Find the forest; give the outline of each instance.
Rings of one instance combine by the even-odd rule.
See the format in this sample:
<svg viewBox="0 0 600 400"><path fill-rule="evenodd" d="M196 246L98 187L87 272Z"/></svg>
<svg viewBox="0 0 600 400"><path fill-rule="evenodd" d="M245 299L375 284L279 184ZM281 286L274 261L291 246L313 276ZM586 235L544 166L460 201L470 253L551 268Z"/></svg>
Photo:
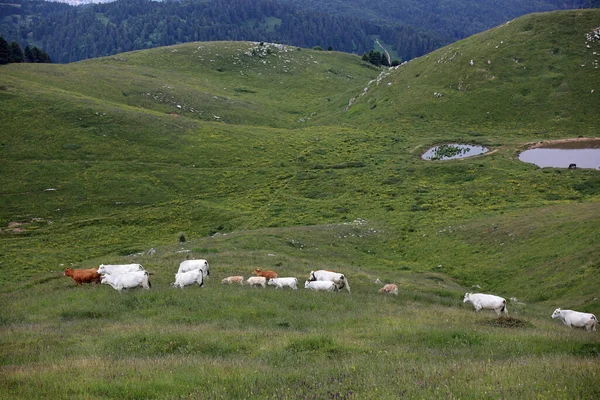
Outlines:
<svg viewBox="0 0 600 400"><path fill-rule="evenodd" d="M325 1L303 0L190 0L157 2L149 0L120 0L116 2L73 7L65 4L34 0L17 0L0 4L0 34L9 41L16 41L23 49L27 46L43 49L54 62L65 63L124 52L194 41L211 41L234 40L277 42L308 48L316 47L358 54L376 50L375 39L379 40L397 61L406 61L457 40L494 26L526 13L561 9L597 7L600 0L538 0L527 2L513 0L465 1L451 0L444 2L429 0L419 1L413 0L368 2L364 0L331 0Z"/></svg>
<svg viewBox="0 0 600 400"><path fill-rule="evenodd" d="M263 0L220 0L200 1L194 0L158 2L147 0L123 0L112 3L75 7L62 4L37 1L16 0L13 5L3 4L0 8L0 32L8 41L17 41L21 46L34 45L45 50L54 62L63 63L124 52L193 41L238 40L277 42L308 48L319 46L327 49L362 54L373 49L374 38L378 38L403 61L426 53L449 42L450 38L412 26L378 22L351 15L336 15L321 11L312 11L305 8L279 1Z"/></svg>

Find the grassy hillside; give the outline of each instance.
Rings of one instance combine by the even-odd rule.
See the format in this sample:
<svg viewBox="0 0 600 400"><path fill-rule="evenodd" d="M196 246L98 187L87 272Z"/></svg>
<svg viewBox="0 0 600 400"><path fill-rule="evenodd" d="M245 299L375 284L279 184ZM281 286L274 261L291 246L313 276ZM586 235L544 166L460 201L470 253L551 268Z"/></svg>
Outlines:
<svg viewBox="0 0 600 400"><path fill-rule="evenodd" d="M442 121L451 124L453 129L460 129L467 135L491 131L502 131L501 137L521 136L578 136L595 135L600 98L597 89L600 85L599 64L600 43L593 33L598 26L600 10L586 10L557 13L531 14L456 43L405 64L387 75L377 84L370 84L368 94L360 97L349 113L352 119L371 120L392 125L409 124L440 126ZM592 40L585 38L591 34Z"/></svg>
<svg viewBox="0 0 600 400"><path fill-rule="evenodd" d="M65 65L9 65L0 67L0 303L0 360L2 397L260 398L537 397L559 398L596 397L598 335L567 328L548 316L559 306L598 314L600 178L596 170L539 169L516 158L529 141L596 135L599 79L592 58L600 43L584 36L599 27L597 10L527 16L391 70L379 71L352 55L253 43L192 43ZM312 269L325 268L346 272L353 294L290 292L219 286L221 277L250 273L255 267L270 268L303 281ZM120 296L108 286L77 287L61 274L64 267L87 268L100 264L139 261L153 272L151 292L135 290ZM508 304L512 321L475 313L461 301L465 290L490 292L519 299ZM487 145L491 154L456 161L424 161L419 157L430 145L455 141ZM169 289L179 262L190 257L208 258L212 272L205 288ZM400 284L400 297L380 297L375 279Z"/></svg>

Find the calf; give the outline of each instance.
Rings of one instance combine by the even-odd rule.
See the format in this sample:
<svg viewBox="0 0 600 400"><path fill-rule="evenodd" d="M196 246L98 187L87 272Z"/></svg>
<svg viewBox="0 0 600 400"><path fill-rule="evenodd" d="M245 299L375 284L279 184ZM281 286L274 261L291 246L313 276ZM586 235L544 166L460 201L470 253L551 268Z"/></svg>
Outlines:
<svg viewBox="0 0 600 400"><path fill-rule="evenodd" d="M253 271L254 275L264 277L268 280L269 279L274 279L278 277L278 275L276 272L269 270L264 270L264 271L257 268Z"/></svg>
<svg viewBox="0 0 600 400"><path fill-rule="evenodd" d="M552 318L560 318L565 325L572 327L577 327L584 328L588 331L596 331L596 326L598 322L596 317L594 314L579 312L571 310L562 310L559 308L557 308L552 315Z"/></svg>
<svg viewBox="0 0 600 400"><path fill-rule="evenodd" d="M387 284L379 290L379 293L387 293L391 294L398 295L398 286L395 284Z"/></svg>
<svg viewBox="0 0 600 400"><path fill-rule="evenodd" d="M175 276L175 282L170 285L178 288L179 286L182 290L185 286L193 285L191 284L197 283L201 288L203 285L203 274L201 270L197 269L186 272L177 273Z"/></svg>
<svg viewBox="0 0 600 400"><path fill-rule="evenodd" d="M332 281L305 281L305 289L317 291L323 291L334 292L332 291L339 292L341 284L339 281L337 283Z"/></svg>
<svg viewBox="0 0 600 400"><path fill-rule="evenodd" d="M194 260L186 260L180 263L179 270L178 268L178 273L186 272L191 271L197 269L202 270L203 274L203 277L208 277L209 273L209 266L207 260L203 259L196 259Z"/></svg>
<svg viewBox="0 0 600 400"><path fill-rule="evenodd" d="M470 293L466 293L463 301L464 303L471 302L474 307L476 312L478 312L482 309L487 309L494 310L499 316L503 312L508 315L508 312L506 306L506 300L503 298L498 296L487 294L475 293L477 294Z"/></svg>
<svg viewBox="0 0 600 400"><path fill-rule="evenodd" d="M148 275L148 271L138 271L134 272L129 272L121 274L104 275L101 281L104 284L108 284L120 293L122 292L122 289L126 289L133 288L140 286L148 290L150 289L151 285Z"/></svg>
<svg viewBox="0 0 600 400"><path fill-rule="evenodd" d="M101 264L98 269L98 274L109 275L119 274L123 273L141 271L146 271L141 264L125 264L107 265Z"/></svg>
<svg viewBox="0 0 600 400"><path fill-rule="evenodd" d="M237 283L241 285L243 285L244 280L243 276L232 276L222 279L221 283L223 284L228 283L228 284Z"/></svg>
<svg viewBox="0 0 600 400"><path fill-rule="evenodd" d="M287 278L279 278L269 279L267 283L269 285L277 286L276 287L276 289L285 288L283 287L288 287L294 290L298 290L297 283L298 285L297 278L293 277L289 277Z"/></svg>
<svg viewBox="0 0 600 400"><path fill-rule="evenodd" d="M345 287L349 293L350 291L350 287L345 275L331 271L323 270L319 270L315 271L311 271L309 277L309 281L339 281L340 285L340 289Z"/></svg>
<svg viewBox="0 0 600 400"><path fill-rule="evenodd" d="M98 272L98 268L78 270L74 270L70 268L66 268L64 271L64 276L70 276L74 282L78 285L82 285L82 283L101 283L101 276Z"/></svg>
<svg viewBox="0 0 600 400"><path fill-rule="evenodd" d="M261 286L264 288L266 287L266 283L267 279L264 277L251 277L247 279L246 283L250 286Z"/></svg>

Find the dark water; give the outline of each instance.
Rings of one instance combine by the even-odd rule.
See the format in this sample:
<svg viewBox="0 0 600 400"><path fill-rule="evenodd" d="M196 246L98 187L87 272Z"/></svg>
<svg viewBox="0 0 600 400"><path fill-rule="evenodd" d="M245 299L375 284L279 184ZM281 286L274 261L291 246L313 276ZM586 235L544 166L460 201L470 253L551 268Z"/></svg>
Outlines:
<svg viewBox="0 0 600 400"><path fill-rule="evenodd" d="M428 150L422 154L421 158L427 160L448 160L465 158L474 156L486 153L488 150L486 147L474 145L462 144L447 144L433 147ZM455 148L460 150L457 154L450 156L438 155L438 150L445 146Z"/></svg>
<svg viewBox="0 0 600 400"><path fill-rule="evenodd" d="M567 149L549 148L535 148L523 152L519 155L519 159L524 162L531 163L543 168L545 167L566 168L575 163L577 168L585 168L600 169L600 148Z"/></svg>

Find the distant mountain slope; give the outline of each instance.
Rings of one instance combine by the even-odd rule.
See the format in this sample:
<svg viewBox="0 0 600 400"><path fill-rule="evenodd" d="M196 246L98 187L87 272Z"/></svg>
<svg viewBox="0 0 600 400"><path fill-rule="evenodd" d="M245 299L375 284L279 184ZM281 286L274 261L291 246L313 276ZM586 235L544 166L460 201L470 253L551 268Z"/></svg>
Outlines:
<svg viewBox="0 0 600 400"><path fill-rule="evenodd" d="M287 0L280 0L285 2L309 9L342 15L358 15L379 21L413 25L428 30L435 31L454 40L464 38L520 16L535 12L582 8L598 7L600 3L596 0L535 0L531 1L513 0L449 0L445 1L431 0Z"/></svg>
<svg viewBox="0 0 600 400"><path fill-rule="evenodd" d="M356 100L347 113L350 119L367 119L390 123L417 119L431 123L444 121L471 127L484 127L508 129L537 129L540 133L548 131L584 135L597 133L597 114L600 109L600 42L597 38L600 21L600 10L558 12L529 15L506 23L493 29L452 44L383 74L380 80L369 85L367 94L356 93Z"/></svg>
<svg viewBox="0 0 600 400"><path fill-rule="evenodd" d="M161 2L146 0L123 0L112 3L78 7L38 4L35 8L25 0L15 0L16 7L4 7L2 13L4 17L0 22L0 33L9 41L17 40L24 43L33 43L47 51L55 62L63 63L129 51L192 41L243 40L278 42L308 48L315 46L359 54L370 51L374 45L374 37L378 37L397 53L397 58L407 59L424 54L448 42L447 38L409 25L367 20L358 15L339 15L300 8L274 0L217 0L203 1L193 0Z"/></svg>

